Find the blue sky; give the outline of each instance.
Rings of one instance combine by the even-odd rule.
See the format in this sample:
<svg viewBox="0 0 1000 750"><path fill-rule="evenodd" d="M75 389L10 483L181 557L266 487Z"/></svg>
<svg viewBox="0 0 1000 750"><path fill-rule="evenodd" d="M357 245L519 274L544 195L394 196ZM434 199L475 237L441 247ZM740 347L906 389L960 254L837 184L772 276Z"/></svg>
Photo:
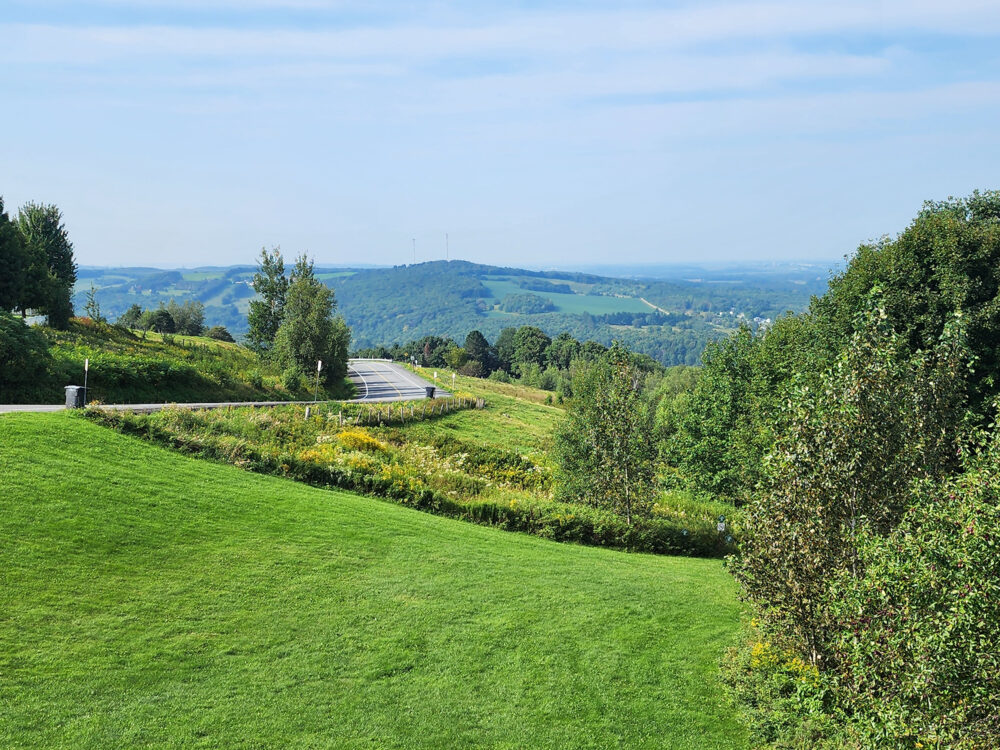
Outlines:
<svg viewBox="0 0 1000 750"><path fill-rule="evenodd" d="M926 200L1000 187L1000 2L993 0L650 2L355 2L351 0L3 0L0 27L0 189L9 209L31 199L60 205L81 263L177 266L252 262L261 246L280 244L288 256L306 250L321 263L408 263L415 237L418 261L443 257L447 232L453 257L492 263L543 265L839 258L865 240L901 230Z"/></svg>

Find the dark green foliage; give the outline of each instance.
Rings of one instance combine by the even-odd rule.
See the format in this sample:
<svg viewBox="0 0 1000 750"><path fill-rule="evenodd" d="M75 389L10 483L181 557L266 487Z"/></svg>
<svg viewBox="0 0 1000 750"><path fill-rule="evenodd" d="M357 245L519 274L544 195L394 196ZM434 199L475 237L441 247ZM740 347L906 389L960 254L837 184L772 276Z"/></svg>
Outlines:
<svg viewBox="0 0 1000 750"><path fill-rule="evenodd" d="M205 331L204 335L209 338L230 343L235 343L235 339L224 326L213 326Z"/></svg>
<svg viewBox="0 0 1000 750"><path fill-rule="evenodd" d="M866 527L858 537L860 576L841 575L828 594L832 616L840 625L834 644L840 702L845 713L856 718L867 735L891 747L899 744L972 748L996 747L1000 742L1000 559L1000 436L997 432L988 445L973 453L963 474L941 482L924 481L914 488L906 511L897 527L886 536Z"/></svg>
<svg viewBox="0 0 1000 750"><path fill-rule="evenodd" d="M142 308L137 304L133 304L117 319L117 324L129 329L135 329L140 328L143 312Z"/></svg>
<svg viewBox="0 0 1000 750"><path fill-rule="evenodd" d="M912 480L940 477L952 467L962 414L962 374L967 362L959 331L950 328L933 352L901 358L899 338L889 329L880 309L869 314L831 369L823 373L815 387L803 385L795 389L788 408L787 426L769 459L765 488L746 506L746 527L734 573L770 628L813 664L826 667L831 654L831 641L840 625L832 616L827 595L831 576L858 569L857 535L861 529L884 535L893 529L906 509Z"/></svg>
<svg viewBox="0 0 1000 750"><path fill-rule="evenodd" d="M304 255L297 259L290 279L280 325L275 336L272 353L278 363L287 368L295 368L304 373L316 373L318 362L323 362L320 379L327 384L339 383L346 375L350 334L342 318L333 316L336 300L333 291L316 279L312 262Z"/></svg>
<svg viewBox="0 0 1000 750"><path fill-rule="evenodd" d="M500 308L504 312L520 314L536 314L554 311L555 307L551 300L535 294L525 293L526 294L509 295L505 297L501 303Z"/></svg>
<svg viewBox="0 0 1000 750"><path fill-rule="evenodd" d="M546 358L548 363L554 367L561 370L568 370L572 362L581 355L581 344L568 333L564 332L558 335L553 339L546 352Z"/></svg>
<svg viewBox="0 0 1000 750"><path fill-rule="evenodd" d="M497 353L499 366L509 374L512 370L516 355L515 353L516 345L515 340L517 332L517 328L511 327L507 327L501 330L495 341L494 347Z"/></svg>
<svg viewBox="0 0 1000 750"><path fill-rule="evenodd" d="M518 328L514 336L513 365L522 365L533 364L541 366L545 365L545 356L551 340L542 330L534 326L523 326Z"/></svg>
<svg viewBox="0 0 1000 750"><path fill-rule="evenodd" d="M144 330L152 330L160 334L176 333L176 328L173 318L166 308L161 307L157 309L145 311L140 318L140 327Z"/></svg>
<svg viewBox="0 0 1000 750"><path fill-rule="evenodd" d="M21 301L23 297L29 256L17 224L11 221L5 211L2 197L0 197L0 312L7 312L22 308Z"/></svg>
<svg viewBox="0 0 1000 750"><path fill-rule="evenodd" d="M29 309L45 313L51 326L65 330L73 311L71 296L78 272L73 255L73 248L65 228L60 210L55 206L29 202L19 210L17 224L28 252L28 263L24 288L20 307L22 311Z"/></svg>
<svg viewBox="0 0 1000 750"><path fill-rule="evenodd" d="M604 361L593 364L574 385L574 399L566 419L556 432L555 454L559 466L557 496L589 503L619 513L631 525L633 518L647 516L652 505L655 450L652 416L642 391L643 375L630 361L629 352L615 344Z"/></svg>
<svg viewBox="0 0 1000 750"><path fill-rule="evenodd" d="M248 347L260 354L270 351L273 346L282 319L289 282L285 275L283 256L277 247L270 252L262 248L257 272L253 277L252 285L259 298L251 301L247 318L248 331L246 339Z"/></svg>
<svg viewBox="0 0 1000 750"><path fill-rule="evenodd" d="M745 325L727 339L709 344L703 356L704 364L692 393L673 410L663 451L668 462L678 469L683 483L693 488L735 500L745 499L761 482L765 457L773 447L775 435L781 431L782 408L787 400L794 377L813 380L818 370L812 319L807 315L781 317L765 330L755 332Z"/></svg>
<svg viewBox="0 0 1000 750"><path fill-rule="evenodd" d="M523 289L540 292L562 294L575 294L572 288L569 284L563 283L557 283L543 279L537 278L531 278L518 280L518 286Z"/></svg>
<svg viewBox="0 0 1000 750"><path fill-rule="evenodd" d="M970 406L981 413L1000 392L1000 274L1000 191L975 192L967 198L927 203L911 225L896 238L860 247L845 272L831 280L829 292L812 305L822 347L834 351L853 334L855 318L873 290L880 290L889 323L900 335L909 353L932 346L957 311L961 311L971 351L976 361L967 386Z"/></svg>
<svg viewBox="0 0 1000 750"><path fill-rule="evenodd" d="M478 373L471 371L464 373L478 377L486 377L499 366L497 355L494 349L480 331L474 329L466 337L463 347L469 359L469 366L473 369L478 369Z"/></svg>
<svg viewBox="0 0 1000 750"><path fill-rule="evenodd" d="M26 325L23 321L4 311L0 311L0 403L16 403L22 401L30 401L30 397L37 387L38 382L45 377L47 367L51 364L47 341L39 331Z"/></svg>
<svg viewBox="0 0 1000 750"><path fill-rule="evenodd" d="M174 322L175 332L179 334L194 336L202 335L204 328L205 307L203 303L197 300L187 300L182 303L178 303L172 298L166 308Z"/></svg>

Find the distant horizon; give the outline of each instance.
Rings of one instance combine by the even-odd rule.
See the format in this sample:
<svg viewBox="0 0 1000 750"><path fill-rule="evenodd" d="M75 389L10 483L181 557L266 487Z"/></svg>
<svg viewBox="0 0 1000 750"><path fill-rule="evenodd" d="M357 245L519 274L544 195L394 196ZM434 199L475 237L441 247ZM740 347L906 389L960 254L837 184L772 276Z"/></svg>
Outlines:
<svg viewBox="0 0 1000 750"><path fill-rule="evenodd" d="M901 232L928 201L995 188L1000 174L1000 4L965 0L945 4L897 0L816 0L642 0L514 3L360 2L356 0L200 0L196 2L97 0L7 0L0 26L0 93L6 108L0 192L11 212L28 200L59 205L81 264L124 267L138 257L155 266L197 266L211 247L213 263L251 263L261 246L281 245L290 257L304 251L328 264L398 265L452 256L508 266L676 263L840 258L869 240Z"/></svg>
<svg viewBox="0 0 1000 750"><path fill-rule="evenodd" d="M434 259L412 263L384 264L360 264L326 263L313 258L316 269L343 269L372 270L398 268L435 263L464 262L487 266L544 272L577 273L593 273L599 269L695 269L719 271L731 269L772 267L776 268L800 266L823 268L832 268L843 264L844 260L819 259L759 260L749 259L728 261L690 262L601 263L567 265L539 264L520 265L483 263L462 258ZM106 265L77 263L80 270L136 269L147 269L157 271L201 271L244 267L249 268L257 267L257 262L245 263L190 265L117 264ZM290 266L290 258L285 256L286 267ZM612 277L616 274L604 274Z"/></svg>

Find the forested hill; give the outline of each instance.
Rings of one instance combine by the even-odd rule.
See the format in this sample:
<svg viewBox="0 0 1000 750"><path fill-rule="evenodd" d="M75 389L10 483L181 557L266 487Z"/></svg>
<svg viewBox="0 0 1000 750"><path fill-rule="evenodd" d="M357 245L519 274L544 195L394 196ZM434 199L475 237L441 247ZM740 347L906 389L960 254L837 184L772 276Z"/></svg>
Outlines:
<svg viewBox="0 0 1000 750"><path fill-rule="evenodd" d="M553 337L564 330L580 340L592 339L606 345L616 339L667 364L697 364L706 341L737 328L740 320L761 322L788 310L804 310L812 294L825 290L828 273L825 265L761 265L749 270L691 268L682 275L668 280L621 278L584 273L537 271L475 264L463 261L438 261L388 268L317 268L317 276L335 290L341 311L352 331L352 347L360 348L410 341L430 334L463 339L470 330L478 329L493 341L503 328L535 325ZM206 325L225 325L235 336L246 332L246 309L254 293L249 284L254 266L165 271L151 268L81 269L74 302L81 309L92 283L105 315L113 320L134 303L154 308L159 302L197 300L204 304Z"/></svg>

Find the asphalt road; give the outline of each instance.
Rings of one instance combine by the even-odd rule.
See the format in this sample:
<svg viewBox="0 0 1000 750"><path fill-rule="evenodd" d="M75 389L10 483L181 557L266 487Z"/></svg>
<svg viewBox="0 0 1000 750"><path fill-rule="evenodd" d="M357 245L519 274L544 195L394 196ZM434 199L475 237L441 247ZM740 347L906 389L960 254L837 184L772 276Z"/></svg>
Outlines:
<svg viewBox="0 0 1000 750"><path fill-rule="evenodd" d="M382 402L420 399L426 397L426 387L434 385L433 379L425 379L416 375L401 365L387 360L353 359L349 361L348 377L356 386L358 396L354 402ZM435 393L436 397L450 397L450 393L439 387ZM426 371L429 376L434 371Z"/></svg>
<svg viewBox="0 0 1000 750"><path fill-rule="evenodd" d="M421 399L426 397L426 387L434 384L432 380L426 380L415 375L402 366L386 360L349 360L349 378L356 384L358 397L353 402L386 402ZM178 406L193 409L208 409L247 406L276 406L308 402L207 402L172 404ZM64 410L62 405L0 405L0 413L23 412L50 412ZM167 404L148 403L144 404L115 404L101 405L106 410L153 412L163 409ZM451 393L439 388L435 393L436 397L450 397Z"/></svg>

